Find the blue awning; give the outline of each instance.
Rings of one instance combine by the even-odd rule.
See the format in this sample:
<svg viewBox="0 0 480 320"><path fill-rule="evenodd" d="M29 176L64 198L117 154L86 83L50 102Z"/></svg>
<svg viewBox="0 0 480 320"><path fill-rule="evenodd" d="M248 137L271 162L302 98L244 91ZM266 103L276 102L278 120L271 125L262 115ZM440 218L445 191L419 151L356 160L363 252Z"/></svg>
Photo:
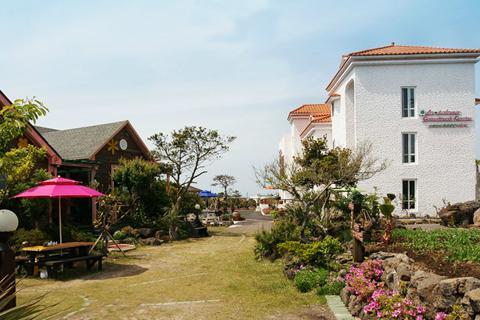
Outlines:
<svg viewBox="0 0 480 320"><path fill-rule="evenodd" d="M203 190L198 193L200 197L205 198L210 198L217 197L218 195L207 190Z"/></svg>

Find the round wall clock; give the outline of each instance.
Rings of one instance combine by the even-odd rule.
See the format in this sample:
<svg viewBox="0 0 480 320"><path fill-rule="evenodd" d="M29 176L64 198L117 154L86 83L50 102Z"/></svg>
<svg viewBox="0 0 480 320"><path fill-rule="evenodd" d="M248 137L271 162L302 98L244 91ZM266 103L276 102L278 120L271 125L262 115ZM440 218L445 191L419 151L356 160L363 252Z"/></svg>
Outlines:
<svg viewBox="0 0 480 320"><path fill-rule="evenodd" d="M120 149L124 151L128 148L128 144L126 140L125 139L121 139L119 142Z"/></svg>

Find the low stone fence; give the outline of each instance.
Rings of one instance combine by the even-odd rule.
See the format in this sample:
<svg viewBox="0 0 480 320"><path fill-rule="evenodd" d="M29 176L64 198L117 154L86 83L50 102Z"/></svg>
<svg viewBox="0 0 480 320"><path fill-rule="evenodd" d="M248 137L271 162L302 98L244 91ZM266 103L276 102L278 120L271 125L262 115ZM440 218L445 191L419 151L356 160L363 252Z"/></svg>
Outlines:
<svg viewBox="0 0 480 320"><path fill-rule="evenodd" d="M383 252L371 254L370 258L383 260L383 264L384 272L382 276L382 280L387 288L395 291L406 293L406 297L417 303L420 303L433 309L437 312L446 311L453 305L460 305L469 315L473 319L480 319L480 280L476 278L472 277L449 278L432 273L420 270L414 266L413 260L404 254L399 254ZM354 295L349 294L346 289L343 289L341 295L342 300L353 315L362 318L367 318L363 312L363 306Z"/></svg>

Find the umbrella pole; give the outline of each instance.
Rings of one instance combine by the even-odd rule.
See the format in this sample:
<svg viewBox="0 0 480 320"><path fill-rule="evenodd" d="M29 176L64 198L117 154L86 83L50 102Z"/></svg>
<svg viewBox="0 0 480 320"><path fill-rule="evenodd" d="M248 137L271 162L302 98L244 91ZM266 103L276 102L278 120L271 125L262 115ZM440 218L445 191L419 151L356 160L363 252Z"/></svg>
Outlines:
<svg viewBox="0 0 480 320"><path fill-rule="evenodd" d="M61 244L62 242L62 216L61 203L61 199L59 196L58 200L59 210L59 238Z"/></svg>
<svg viewBox="0 0 480 320"><path fill-rule="evenodd" d="M58 198L59 212L59 236L60 244L63 242L62 237L62 218L61 201L61 197ZM60 271L63 272L64 270L64 266L62 263ZM63 256L63 250L60 250L60 255Z"/></svg>

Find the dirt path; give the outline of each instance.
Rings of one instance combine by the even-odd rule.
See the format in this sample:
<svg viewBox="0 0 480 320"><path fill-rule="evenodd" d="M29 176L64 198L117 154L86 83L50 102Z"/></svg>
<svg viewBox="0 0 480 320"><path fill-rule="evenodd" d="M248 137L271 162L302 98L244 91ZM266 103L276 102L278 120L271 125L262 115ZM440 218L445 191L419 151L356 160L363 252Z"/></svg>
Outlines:
<svg viewBox="0 0 480 320"><path fill-rule="evenodd" d="M280 263L259 262L254 259L253 248L255 241L251 233L260 228L268 228L270 221L253 217L237 227L231 228L210 228L212 237L178 242L155 247L144 247L128 253L128 258L117 256L108 259L102 272L85 275L75 279L62 281L27 279L20 284L22 290L19 295L19 301L25 301L34 296L48 292L45 303L58 303L51 311L64 310L60 319L243 319L331 319L323 300L313 294L300 294L282 274L282 267ZM261 220L254 223L250 220Z"/></svg>

